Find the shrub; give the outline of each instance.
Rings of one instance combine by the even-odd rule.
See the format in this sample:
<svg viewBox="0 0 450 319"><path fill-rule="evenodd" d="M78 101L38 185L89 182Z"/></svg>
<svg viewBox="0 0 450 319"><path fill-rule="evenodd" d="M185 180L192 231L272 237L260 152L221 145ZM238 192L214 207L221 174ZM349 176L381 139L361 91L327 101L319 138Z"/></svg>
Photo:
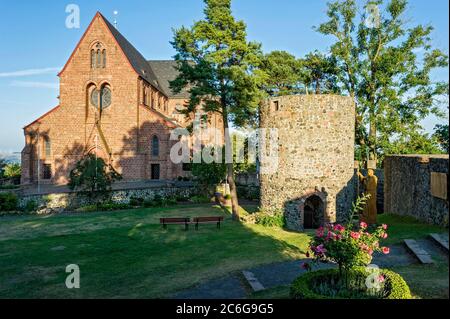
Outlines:
<svg viewBox="0 0 450 319"><path fill-rule="evenodd" d="M144 204L144 200L143 198L135 197L134 196L130 198L129 205L134 206L142 206Z"/></svg>
<svg viewBox="0 0 450 319"><path fill-rule="evenodd" d="M21 175L21 165L18 163L10 163L6 165L3 170L4 170L4 176L8 178L20 177Z"/></svg>
<svg viewBox="0 0 450 319"><path fill-rule="evenodd" d="M193 203L199 204L206 203L210 203L211 201L211 200L208 196L202 195L197 195L192 197L191 196L190 201Z"/></svg>
<svg viewBox="0 0 450 319"><path fill-rule="evenodd" d="M282 212L278 212L272 215L264 212L260 212L253 215L255 215L255 223L259 225L261 225L265 227L276 227L283 228L285 225L285 218L283 213Z"/></svg>
<svg viewBox="0 0 450 319"><path fill-rule="evenodd" d="M38 203L34 200L28 200L25 205L24 207L24 211L27 212L31 212L36 211L38 207Z"/></svg>
<svg viewBox="0 0 450 319"><path fill-rule="evenodd" d="M380 246L379 241L387 237L387 225L383 225L377 228L371 234L368 230L368 225L362 221L358 228L354 226L352 220L354 214L361 210L366 201L367 197L363 197L358 199L354 206L352 216L348 225L344 226L338 224L334 225L328 225L319 228L310 244L310 249L316 262L326 262L331 261L336 263L339 267L339 273L343 276L343 272L347 272L352 268L356 266L366 266L371 262L373 253L377 252L381 252L385 254L389 254L389 248ZM304 267L310 268L309 264Z"/></svg>
<svg viewBox="0 0 450 319"><path fill-rule="evenodd" d="M17 210L18 202L18 198L16 194L9 192L5 193L0 193L0 211L12 211Z"/></svg>
<svg viewBox="0 0 450 319"><path fill-rule="evenodd" d="M348 279L343 282L338 269L331 269L309 272L296 279L291 286L290 293L291 298L296 299L393 299L412 299L408 285L400 275L387 269L378 269L379 272L370 272L362 267L355 267L348 274ZM367 287L366 282L370 275L375 277L379 284L371 288ZM371 278L368 282L372 282Z"/></svg>

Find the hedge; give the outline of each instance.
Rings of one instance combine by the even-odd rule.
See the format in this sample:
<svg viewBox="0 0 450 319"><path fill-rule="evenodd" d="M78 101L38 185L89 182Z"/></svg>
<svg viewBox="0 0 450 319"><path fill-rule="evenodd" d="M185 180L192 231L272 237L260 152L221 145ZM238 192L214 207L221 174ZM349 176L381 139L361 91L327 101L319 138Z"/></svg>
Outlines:
<svg viewBox="0 0 450 319"><path fill-rule="evenodd" d="M335 278L338 274L338 269L328 269L326 270L322 270L309 272L296 279L291 286L290 293L291 298L296 299L344 299L343 297L322 295L315 292L311 287L311 283L322 278L334 276ZM385 276L385 295L383 299L410 299L412 298L410 290L404 279L398 274L392 271L385 269L379 269L380 273ZM350 276L367 276L368 274L366 270L362 267L356 267L350 271Z"/></svg>

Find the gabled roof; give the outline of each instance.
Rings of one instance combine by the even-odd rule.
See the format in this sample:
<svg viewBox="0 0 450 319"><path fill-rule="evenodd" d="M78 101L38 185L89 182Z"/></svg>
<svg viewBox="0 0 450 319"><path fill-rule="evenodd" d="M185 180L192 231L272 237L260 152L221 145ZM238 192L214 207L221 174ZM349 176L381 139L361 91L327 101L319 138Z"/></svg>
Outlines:
<svg viewBox="0 0 450 319"><path fill-rule="evenodd" d="M190 96L189 92L185 89L179 93L175 94L170 88L170 82L176 79L179 73L177 69L177 62L173 60L149 60L148 63L156 76L163 91L168 97L173 98L188 99Z"/></svg>
<svg viewBox="0 0 450 319"><path fill-rule="evenodd" d="M133 69L137 74L163 93L165 93L159 84L157 79L154 73L144 57L142 55L101 13L97 12L95 16L89 25L75 49L69 59L66 63L64 67L58 75L62 74L72 59L80 44L83 40L90 29L93 23L97 17L100 17L120 48Z"/></svg>
<svg viewBox="0 0 450 319"><path fill-rule="evenodd" d="M140 76L156 88L163 91L165 93L153 71L149 64L139 51L108 21L101 13L98 13L102 18L113 36L134 69Z"/></svg>

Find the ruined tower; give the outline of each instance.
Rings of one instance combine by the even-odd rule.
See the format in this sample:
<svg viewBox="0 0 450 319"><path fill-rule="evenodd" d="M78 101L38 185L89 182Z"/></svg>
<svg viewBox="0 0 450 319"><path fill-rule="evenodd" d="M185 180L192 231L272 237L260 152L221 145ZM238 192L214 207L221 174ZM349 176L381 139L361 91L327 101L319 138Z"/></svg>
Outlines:
<svg viewBox="0 0 450 319"><path fill-rule="evenodd" d="M288 228L295 230L316 228L325 223L344 220L347 216L355 196L354 160L355 106L351 98L335 95L294 95L272 98L266 101L261 110L261 128L276 129L278 136L278 152L277 169L271 172L260 171L261 195L261 205L263 210L269 212L284 211Z"/></svg>

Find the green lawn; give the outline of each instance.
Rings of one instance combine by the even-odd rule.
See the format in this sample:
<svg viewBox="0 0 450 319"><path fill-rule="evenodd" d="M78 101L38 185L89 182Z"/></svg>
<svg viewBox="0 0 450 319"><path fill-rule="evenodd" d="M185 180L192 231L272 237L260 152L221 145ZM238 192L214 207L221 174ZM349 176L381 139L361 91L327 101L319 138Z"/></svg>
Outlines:
<svg viewBox="0 0 450 319"><path fill-rule="evenodd" d="M110 212L47 216L3 216L0 220L0 298L157 298L168 297L178 290L191 287L202 281L222 276L229 273L263 264L303 258L312 232L299 233L253 225L246 225L232 221L228 212L212 205L190 205L167 208L155 208ZM441 297L448 293L448 262L441 261L434 266L424 267L418 265L394 269L404 275L417 297ZM404 238L421 238L432 232L446 232L441 228L421 224L409 219L386 215L380 217L380 221L390 225L388 244L398 243ZM212 216L225 216L225 223L220 231L213 225L201 226L199 232L192 229L185 233L182 226L172 226L164 231L159 224L159 217L188 217ZM81 273L81 289L70 290L65 287L65 267L70 264L79 264ZM280 287L251 297L283 298L288 296L289 287ZM254 211L256 207L246 207L247 211Z"/></svg>
<svg viewBox="0 0 450 319"><path fill-rule="evenodd" d="M109 213L91 213L75 215L4 217L0 220L0 298L93 298L97 297L112 298L153 298L166 297L178 290L192 286L201 281L224 275L228 273L262 264L302 258L309 239L309 235L251 225L244 225L231 221L229 214L220 208L206 205L170 208L141 209ZM164 231L159 224L159 218L165 216L191 217L224 215L226 219L221 231L213 225L201 226L199 232L192 229L186 233L181 226L173 226ZM81 289L68 290L65 286L65 267L70 264L79 264L81 275Z"/></svg>
<svg viewBox="0 0 450 319"><path fill-rule="evenodd" d="M389 226L388 231L389 237L383 242L387 245L402 243L404 239L419 239L428 237L430 233L448 233L448 229L441 227L422 223L411 217L407 216L401 216L395 215L383 214L378 216L378 222Z"/></svg>

